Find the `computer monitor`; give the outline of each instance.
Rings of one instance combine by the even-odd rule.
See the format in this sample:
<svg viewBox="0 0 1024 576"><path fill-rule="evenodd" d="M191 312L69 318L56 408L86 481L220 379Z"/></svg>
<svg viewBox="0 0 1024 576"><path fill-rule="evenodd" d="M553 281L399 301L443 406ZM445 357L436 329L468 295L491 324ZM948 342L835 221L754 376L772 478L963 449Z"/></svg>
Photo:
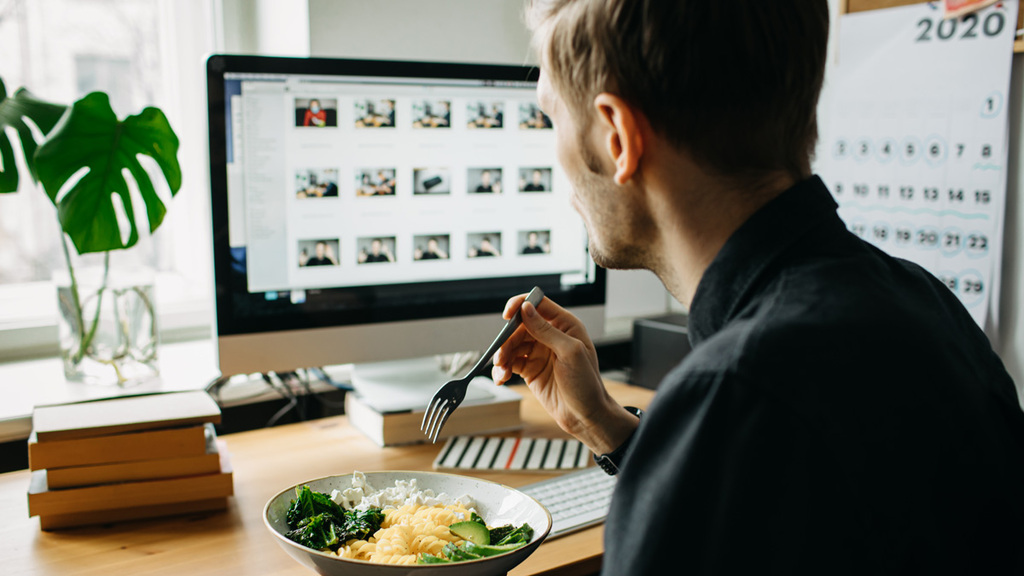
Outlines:
<svg viewBox="0 0 1024 576"><path fill-rule="evenodd" d="M217 340L220 371L224 376L348 363L374 362L484 349L502 326L501 312L508 298L539 285L547 295L582 318L594 336L604 331L605 274L589 257L584 227L569 203L569 182L556 163L554 130L536 102L537 69L530 67L307 58L214 55L207 62Z"/></svg>

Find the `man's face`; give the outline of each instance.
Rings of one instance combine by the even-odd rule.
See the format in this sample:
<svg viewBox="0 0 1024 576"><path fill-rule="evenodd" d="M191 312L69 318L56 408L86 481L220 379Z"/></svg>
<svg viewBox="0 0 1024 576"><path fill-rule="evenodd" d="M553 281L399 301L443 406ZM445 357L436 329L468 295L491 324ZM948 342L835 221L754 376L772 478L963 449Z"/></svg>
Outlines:
<svg viewBox="0 0 1024 576"><path fill-rule="evenodd" d="M607 268L624 269L644 268L650 262L649 245L653 226L645 204L639 200L642 192L634 181L618 186L612 178L614 167L611 161L600 157L595 142L600 140L591 132L580 128L563 100L542 70L538 84L538 98L541 108L555 126L556 148L557 156L571 183L570 201L581 216L588 233L590 251L595 263ZM598 122L596 109L588 111L592 118L587 126L596 126Z"/></svg>
<svg viewBox="0 0 1024 576"><path fill-rule="evenodd" d="M438 248L438 244L436 240L432 239L430 239L427 244L428 252L432 253L437 252Z"/></svg>
<svg viewBox="0 0 1024 576"><path fill-rule="evenodd" d="M541 184L542 179L542 175L540 171L534 171L532 174L532 180L533 184L537 185Z"/></svg>
<svg viewBox="0 0 1024 576"><path fill-rule="evenodd" d="M319 259L324 257L326 247L324 243L316 243L315 248L316 255Z"/></svg>
<svg viewBox="0 0 1024 576"><path fill-rule="evenodd" d="M481 183L485 186L489 185L491 181L491 175L489 171L484 171L481 175Z"/></svg>
<svg viewBox="0 0 1024 576"><path fill-rule="evenodd" d="M378 240L373 240L371 244L371 251L373 255L378 255L380 254L382 243Z"/></svg>
<svg viewBox="0 0 1024 576"><path fill-rule="evenodd" d="M492 246L489 240L484 238L481 242L481 248L483 251L490 252L492 251Z"/></svg>

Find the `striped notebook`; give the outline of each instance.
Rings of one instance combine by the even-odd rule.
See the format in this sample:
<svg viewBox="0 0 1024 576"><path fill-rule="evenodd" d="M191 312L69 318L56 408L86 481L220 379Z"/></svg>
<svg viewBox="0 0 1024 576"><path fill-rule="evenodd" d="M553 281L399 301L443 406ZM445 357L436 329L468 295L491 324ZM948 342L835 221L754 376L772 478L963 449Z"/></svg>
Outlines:
<svg viewBox="0 0 1024 576"><path fill-rule="evenodd" d="M592 464L591 452L578 440L489 436L456 436L448 439L433 464L434 470L494 470L517 471L562 471L586 468Z"/></svg>

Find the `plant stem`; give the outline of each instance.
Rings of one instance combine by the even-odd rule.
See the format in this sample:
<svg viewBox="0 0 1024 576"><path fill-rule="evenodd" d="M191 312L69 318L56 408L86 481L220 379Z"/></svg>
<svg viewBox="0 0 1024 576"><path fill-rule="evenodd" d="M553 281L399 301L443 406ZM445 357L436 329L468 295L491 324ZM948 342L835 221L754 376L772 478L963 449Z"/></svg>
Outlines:
<svg viewBox="0 0 1024 576"><path fill-rule="evenodd" d="M97 292L96 298L97 302L96 309L91 328L82 343L81 348L82 352L87 354L95 335L99 323L103 300L103 294L107 287L109 268L110 251L104 252L104 262L103 277L101 285Z"/></svg>
<svg viewBox="0 0 1024 576"><path fill-rule="evenodd" d="M62 234L62 247L68 269L70 280L70 286L76 319L79 339L79 347L75 350L72 361L76 364L80 363L91 345L97 329L102 306L102 296L107 284L109 272L109 251L104 253L104 268L102 284L97 292L97 306L92 325L88 332L85 331L85 324L84 311L82 307L79 287L74 270L66 235Z"/></svg>
<svg viewBox="0 0 1024 576"><path fill-rule="evenodd" d="M70 288L72 297L73 309L77 321L76 326L79 344L78 349L74 351L73 362L76 364L81 361L84 351L82 344L84 340L84 318L80 300L78 286L69 250L67 244L67 237L63 232L61 235L62 239L61 243L69 274L70 280Z"/></svg>

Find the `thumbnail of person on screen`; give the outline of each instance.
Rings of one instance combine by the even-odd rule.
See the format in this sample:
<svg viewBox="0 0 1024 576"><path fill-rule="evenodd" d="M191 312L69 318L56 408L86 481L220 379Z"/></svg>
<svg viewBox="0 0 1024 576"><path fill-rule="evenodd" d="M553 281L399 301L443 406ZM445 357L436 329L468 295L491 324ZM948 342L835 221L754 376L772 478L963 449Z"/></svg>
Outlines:
<svg viewBox="0 0 1024 576"><path fill-rule="evenodd" d="M422 113L413 123L413 128L446 128L450 126L450 104L446 101L439 101L436 108L429 102L422 103Z"/></svg>
<svg viewBox="0 0 1024 576"><path fill-rule="evenodd" d="M428 239L426 249L422 249L418 248L414 254L414 260L433 260L448 259L448 254L440 248L438 240L435 238Z"/></svg>
<svg viewBox="0 0 1024 576"><path fill-rule="evenodd" d="M537 232L529 232L527 240L527 245L522 249L522 254L526 255L535 254L543 254L548 252L549 248L547 244L541 245L539 242L539 236Z"/></svg>
<svg viewBox="0 0 1024 576"><path fill-rule="evenodd" d="M320 266L334 266L338 263L334 260L332 252L325 241L318 241L315 245L315 255L306 259L304 264L300 261L300 265L307 267Z"/></svg>
<svg viewBox="0 0 1024 576"><path fill-rule="evenodd" d="M522 183L521 186L522 191L529 192L543 192L547 190L543 182L543 175L540 169L535 169L532 173L530 181Z"/></svg>
<svg viewBox="0 0 1024 576"><path fill-rule="evenodd" d="M473 258L488 257L496 257L500 256L500 252L494 246L490 238L485 236L480 241L479 246L470 248L469 257Z"/></svg>
<svg viewBox="0 0 1024 576"><path fill-rule="evenodd" d="M489 111L485 104L481 102L476 106L476 115L468 123L469 128L497 129L503 127L503 113L501 105L497 104L492 105Z"/></svg>
<svg viewBox="0 0 1024 576"><path fill-rule="evenodd" d="M363 116L357 119L355 123L356 127L384 128L395 127L394 100L381 100L378 107L373 101L365 101L365 112Z"/></svg>
<svg viewBox="0 0 1024 576"><path fill-rule="evenodd" d="M381 239L373 239L371 242L370 251L366 253L365 249L359 253L359 263L377 263L394 262L394 258L388 248Z"/></svg>
<svg viewBox="0 0 1024 576"><path fill-rule="evenodd" d="M303 126L324 127L327 125L327 115L326 110L322 109L320 100L316 99L311 99L303 120Z"/></svg>
<svg viewBox="0 0 1024 576"><path fill-rule="evenodd" d="M689 354L664 377L645 412L618 404L604 386L594 345L581 321L548 297L535 307L519 295L507 302L505 319L521 309L523 323L493 357L492 377L501 384L517 373L559 426L588 446L603 469L618 476L604 528L602 575L638 574L835 576L939 574L1024 574L1024 417L1015 385L989 339L953 291L921 266L890 255L851 232L825 182L811 171L818 127L817 110L827 62L829 0L763 1L532 0L528 13L540 64L538 100L560 134L555 152L571 186L566 190L585 227L592 260L609 269L650 269L688 313Z"/></svg>
<svg viewBox="0 0 1024 576"><path fill-rule="evenodd" d="M530 109L532 113L520 123L520 128L525 129L548 129L552 127L551 121L543 112L540 108L531 104Z"/></svg>
<svg viewBox="0 0 1024 576"><path fill-rule="evenodd" d="M492 176L490 170L483 170L480 175L480 179L479 183L475 189L475 193L494 193L495 191L492 182Z"/></svg>

